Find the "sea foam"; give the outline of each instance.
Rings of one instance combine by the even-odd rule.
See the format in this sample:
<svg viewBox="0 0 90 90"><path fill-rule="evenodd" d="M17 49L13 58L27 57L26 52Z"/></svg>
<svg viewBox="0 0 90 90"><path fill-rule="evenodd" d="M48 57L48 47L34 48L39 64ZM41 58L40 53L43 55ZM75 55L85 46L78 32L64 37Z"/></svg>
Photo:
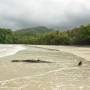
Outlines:
<svg viewBox="0 0 90 90"><path fill-rule="evenodd" d="M19 51L23 50L24 49L26 48L22 45L14 45L4 44L0 44L0 57L2 57L12 55L18 52Z"/></svg>

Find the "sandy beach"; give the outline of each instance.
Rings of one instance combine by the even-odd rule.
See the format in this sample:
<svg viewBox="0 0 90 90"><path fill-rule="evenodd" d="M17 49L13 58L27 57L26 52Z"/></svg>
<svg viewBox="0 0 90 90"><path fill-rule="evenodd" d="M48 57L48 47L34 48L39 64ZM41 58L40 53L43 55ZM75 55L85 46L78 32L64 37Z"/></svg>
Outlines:
<svg viewBox="0 0 90 90"><path fill-rule="evenodd" d="M20 45L26 49L18 50L17 52L12 55L1 57L0 58L0 90L90 90L90 47L84 47L66 46L56 46L38 45ZM12 60L33 60L31 59L36 60L38 59L42 61L48 61L53 63L40 63L16 62L12 62ZM83 62L82 66L78 66L78 64L81 60Z"/></svg>
<svg viewBox="0 0 90 90"><path fill-rule="evenodd" d="M89 61L90 61L90 46L54 46L42 45L44 46L38 45L38 47L46 48L49 49L47 48L52 49L54 49L62 51L69 53L71 53L85 59Z"/></svg>

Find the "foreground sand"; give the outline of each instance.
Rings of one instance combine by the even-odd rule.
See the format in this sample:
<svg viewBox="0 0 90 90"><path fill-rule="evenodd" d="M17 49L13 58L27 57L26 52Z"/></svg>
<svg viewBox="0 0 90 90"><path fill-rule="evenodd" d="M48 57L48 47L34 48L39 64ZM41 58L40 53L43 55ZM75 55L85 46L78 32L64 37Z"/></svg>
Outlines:
<svg viewBox="0 0 90 90"><path fill-rule="evenodd" d="M88 47L80 47L62 46L37 46L31 45L33 46L28 45L27 47L26 45L26 50L21 51L13 55L1 58L0 59L0 90L90 90L90 61L89 63L90 57L89 58L90 53L90 48ZM28 60L31 59L38 59L46 61L52 62L54 63L26 63L22 62L14 63L10 61L15 60ZM79 67L77 65L79 61L83 61L83 65ZM68 52L70 53L65 53Z"/></svg>

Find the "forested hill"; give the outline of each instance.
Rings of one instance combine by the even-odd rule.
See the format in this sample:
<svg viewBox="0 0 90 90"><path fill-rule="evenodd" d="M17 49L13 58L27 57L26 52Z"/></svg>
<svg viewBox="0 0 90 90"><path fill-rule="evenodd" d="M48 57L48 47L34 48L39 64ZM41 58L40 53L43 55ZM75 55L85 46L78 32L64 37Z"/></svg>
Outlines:
<svg viewBox="0 0 90 90"><path fill-rule="evenodd" d="M44 45L90 45L90 25L84 26L83 25L78 28L75 28L71 30L65 31L64 32L54 31L52 33L52 30L50 30L44 27L39 27L35 29L36 28L26 30L22 30L18 31L15 32L9 29L0 29L0 43L9 44L37 44L41 45L39 44ZM35 33L40 33L36 35ZM35 32L34 33L34 34L31 33ZM43 30L41 29L43 28Z"/></svg>
<svg viewBox="0 0 90 90"><path fill-rule="evenodd" d="M17 30L16 29L16 33L19 33L28 35L32 35L41 34L51 32L55 31L52 29L50 29L46 27L42 26L37 26L39 27L28 28Z"/></svg>

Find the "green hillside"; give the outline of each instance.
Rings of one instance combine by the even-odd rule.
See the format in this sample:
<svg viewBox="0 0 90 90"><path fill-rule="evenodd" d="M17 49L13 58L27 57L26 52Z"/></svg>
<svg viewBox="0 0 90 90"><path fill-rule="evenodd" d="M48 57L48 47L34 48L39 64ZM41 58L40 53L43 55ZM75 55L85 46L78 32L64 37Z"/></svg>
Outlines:
<svg viewBox="0 0 90 90"><path fill-rule="evenodd" d="M49 29L45 27L37 27L29 29L25 29L17 31L16 32L9 29L0 29L0 43L11 44L9 43L14 44L33 44L37 45L35 44L44 45L90 45L90 24L86 26L83 26L83 25L77 28L75 28L71 30L60 32L61 31L56 31Z"/></svg>
<svg viewBox="0 0 90 90"><path fill-rule="evenodd" d="M37 26L39 27L28 28L17 30L16 33L24 34L29 35L33 35L42 34L54 31L55 30L50 29L46 27L41 26Z"/></svg>

